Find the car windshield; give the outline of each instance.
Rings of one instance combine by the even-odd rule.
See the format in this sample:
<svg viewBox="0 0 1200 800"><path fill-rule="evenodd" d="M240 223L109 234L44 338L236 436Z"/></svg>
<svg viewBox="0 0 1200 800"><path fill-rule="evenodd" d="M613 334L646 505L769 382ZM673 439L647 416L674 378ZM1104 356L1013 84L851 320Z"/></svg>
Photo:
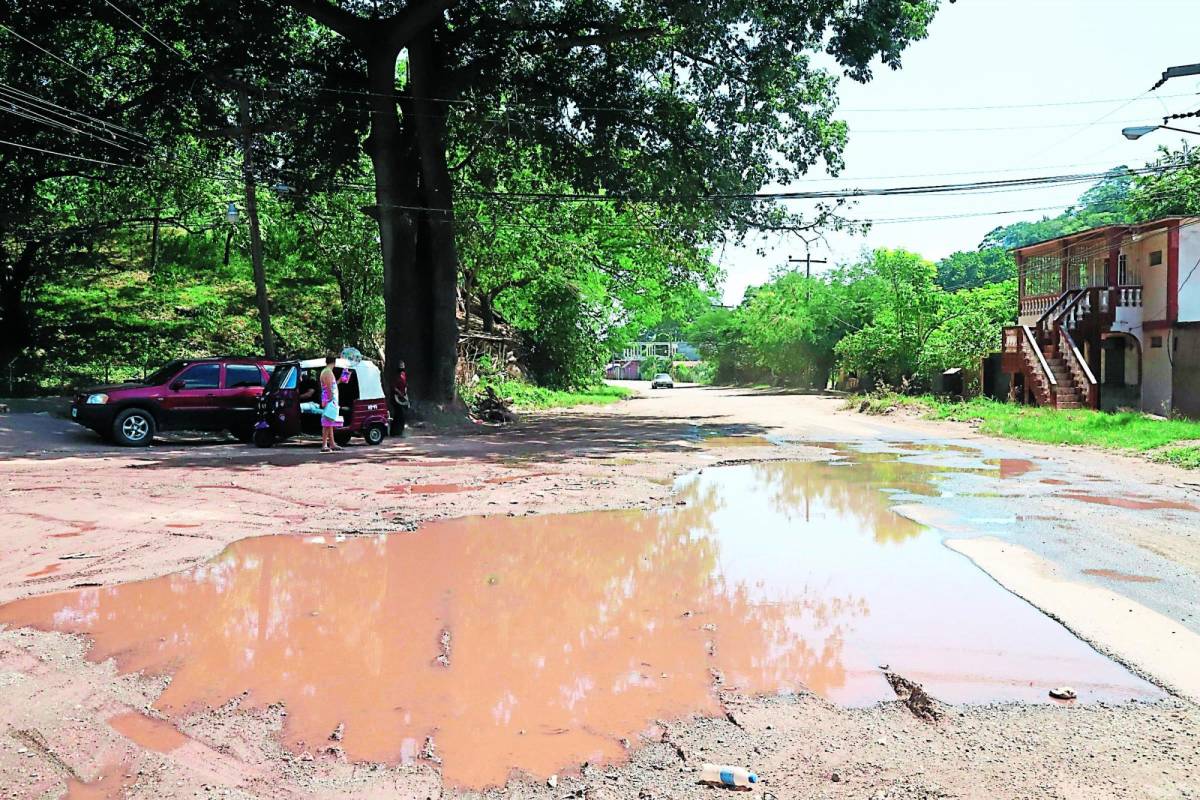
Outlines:
<svg viewBox="0 0 1200 800"><path fill-rule="evenodd" d="M143 382L144 385L152 386L162 384L179 372L188 362L184 360L172 360L148 376Z"/></svg>
<svg viewBox="0 0 1200 800"><path fill-rule="evenodd" d="M659 373L655 378L655 380L671 380L670 375L663 373Z"/></svg>

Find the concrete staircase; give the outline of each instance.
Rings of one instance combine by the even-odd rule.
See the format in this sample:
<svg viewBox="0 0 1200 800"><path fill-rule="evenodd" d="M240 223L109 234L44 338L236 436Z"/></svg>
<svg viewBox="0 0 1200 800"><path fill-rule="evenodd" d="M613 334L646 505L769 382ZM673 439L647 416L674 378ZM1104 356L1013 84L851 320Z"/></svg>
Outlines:
<svg viewBox="0 0 1200 800"><path fill-rule="evenodd" d="M1047 344L1042 347L1043 355L1056 381L1056 385L1047 385L1047 393L1053 396L1053 405L1058 408L1080 408L1084 406L1084 398L1066 361L1057 344Z"/></svg>

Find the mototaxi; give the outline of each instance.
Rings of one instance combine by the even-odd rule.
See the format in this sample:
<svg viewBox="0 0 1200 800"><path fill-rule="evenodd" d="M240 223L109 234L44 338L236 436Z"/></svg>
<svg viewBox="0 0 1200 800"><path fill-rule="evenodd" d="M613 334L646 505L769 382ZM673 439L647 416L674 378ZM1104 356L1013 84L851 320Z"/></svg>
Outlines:
<svg viewBox="0 0 1200 800"><path fill-rule="evenodd" d="M281 441L304 434L320 435L321 425L319 374L327 365L324 358L281 362L276 365L269 381L258 401L258 419L255 425L253 440L257 447L269 447ZM349 359L340 356L332 367L338 383L338 401L342 424L334 433L335 441L344 447L354 436L361 436L368 445L379 445L389 432L390 416L379 367L367 359Z"/></svg>

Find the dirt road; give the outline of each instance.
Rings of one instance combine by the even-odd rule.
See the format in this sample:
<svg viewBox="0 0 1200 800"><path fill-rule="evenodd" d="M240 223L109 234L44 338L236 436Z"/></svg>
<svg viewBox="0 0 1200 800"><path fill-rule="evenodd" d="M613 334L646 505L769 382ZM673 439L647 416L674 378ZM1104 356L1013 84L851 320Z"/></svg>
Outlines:
<svg viewBox="0 0 1200 800"><path fill-rule="evenodd" d="M1200 707L1200 479L1186 471L1081 449L1032 446L978 437L969 426L854 415L832 398L741 390L688 388L651 392L643 387L637 398L611 407L530 415L517 427L428 434L323 457L311 443L268 450L186 437L145 450L115 449L51 413L14 413L0 418L1 603L72 590L72 620L0 630L0 797L57 797L70 787L78 796L417 797L499 792L441 776L466 775L461 758L443 752L457 735L448 722L377 758L360 758L369 748L358 724L331 725L328 741L298 740L304 699L321 686L251 686L200 701L185 693L183 668L178 643L166 627L147 640L134 616L90 640L64 631L85 630L112 587L188 569L151 602L162 607L232 542L269 533L309 537L399 535L429 522L480 514L501 516L520 538L524 516L620 508L703 507L677 480L720 464L747 461L854 459L865 486L838 494L838 512L857 519L863 506L908 538L928 526L988 575L1171 696L1133 702L940 704L936 722L919 718L899 702L839 705L801 684L775 696L782 683L722 679L743 667L734 657L754 646L749 638L722 639L738 617L711 624L713 669L700 671L699 693L671 695L683 705L630 711L618 722L629 735L601 736L585 722L548 733L566 743L586 728L596 741L553 750L581 755L553 773L537 759L552 747L514 748L507 790L529 797L692 797L716 791L695 785L695 770L706 760L752 765L764 776L759 792L781 797L1162 797L1200 796ZM401 565L425 558L433 573L480 537L431 527L425 541L466 542L453 552L404 549L386 557ZM644 531L642 518L586 529L625 542L627 527L661 542L691 541L710 521L680 517L682 534ZM340 682L339 663L372 664L373 628L328 661L322 676ZM444 666L460 674L471 646L461 621L442 629ZM823 484L842 479L818 472L791 479L808 502L834 502ZM566 603L562 585L549 580L510 596L517 606L534 593L546 604ZM193 683L203 687L238 669L238 645ZM572 585L584 584L603 558L633 564L640 555L588 553ZM512 693L515 709L492 708L484 718L520 714L546 678ZM617 570L580 609L606 607L620 583ZM566 671L583 697L600 666ZM483 585L510 586L509 572L489 567L476 575ZM364 591L393 581L358 571ZM684 646L703 631L698 623L678 633ZM414 616L454 615L435 602ZM495 678L485 669L467 683L485 685ZM482 559L504 559L503 539ZM529 560L558 545L532 547ZM850 627L828 641L853 640ZM233 634L205 629L219 643ZM997 643L998 662L1012 654Z"/></svg>

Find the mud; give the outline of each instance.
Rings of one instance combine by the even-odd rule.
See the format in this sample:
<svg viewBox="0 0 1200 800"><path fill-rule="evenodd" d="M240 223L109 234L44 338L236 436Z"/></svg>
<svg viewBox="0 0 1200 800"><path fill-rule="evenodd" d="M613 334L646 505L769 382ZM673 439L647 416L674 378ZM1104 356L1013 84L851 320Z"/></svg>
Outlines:
<svg viewBox="0 0 1200 800"><path fill-rule="evenodd" d="M478 513L506 514L514 524L529 515L623 507L671 509L674 477L732 459L830 457L804 440L835 442L844 451L885 448L954 471L934 470L932 487L918 479L899 489L877 484L890 502L941 507L970 534L999 533L1058 565L1054 593L981 558L1012 590L1068 622L1082 636L1159 680L1199 692L1179 640L1200 629L1200 542L1194 517L1179 509L1129 511L1063 499L1038 482L1042 476L1080 492L1197 505L1194 474L1110 453L988 439L965 424L924 421L905 414L874 418L839 411L840 399L721 389L679 389L611 407L527 415L516 428L447 434L414 429L412 437L321 458L304 443L268 451L196 440L136 451L107 447L78 427L49 415L10 414L0 432L0 522L7 534L0 556L0 600L19 599L78 585L106 590L125 582L196 569L235 540L266 534L388 534L400 541L423 522ZM863 798L1173 798L1200 795L1199 707L1189 702L946 705L929 680L921 679L942 716L935 724L918 719L885 691L883 705L845 707L803 690L759 696L713 680L707 689L716 711L666 719L626 739L613 766L569 764L552 790L542 776L514 771L502 790L456 792L441 777L449 763L438 732L416 747L437 757L395 766L354 761L322 730L319 745L297 754L284 733L295 714L278 701L256 706L239 694L221 706L170 716L165 722L190 741L163 754L115 731L108 721L128 712L159 718L154 706L172 682L170 674L118 673L116 662L86 660L88 641L75 635L0 627L0 798L60 798L68 785L107 783L118 796L133 798L191 797L358 798L500 797L685 800L710 792L695 785L695 770L705 761L747 764L763 775L763 797ZM468 667L457 631L445 650L438 629L419 649L431 661L447 656L446 673ZM762 436L771 448L705 447L696 429L737 437ZM468 485L469 491L438 494L374 494L399 483ZM1162 576L1158 583L1113 581L1080 573L1099 566L1130 574ZM1039 471L1001 479L993 458L1029 459ZM892 547L886 577L905 576L910 538ZM1105 584L1103 599L1056 591L1062 585ZM82 551L95 558L65 560L54 574L26 577L64 555ZM905 466L887 468L906 482ZM1143 606L1175 622L1143 615Z"/></svg>
<svg viewBox="0 0 1200 800"><path fill-rule="evenodd" d="M1110 569L1096 568L1082 569L1082 573L1087 575L1104 578L1115 581L1135 583L1155 583L1160 581L1160 578L1149 576L1132 574Z"/></svg>
<svg viewBox="0 0 1200 800"><path fill-rule="evenodd" d="M1163 693L1094 651L942 546L939 535L894 512L884 488L936 493L933 475L947 471L884 454L847 455L849 463L775 462L710 469L680 481L677 505L660 511L604 512L529 518L475 517L432 523L413 534L387 537L261 537L237 542L215 559L189 571L139 583L30 598L0 608L0 623L89 635L92 661L114 658L120 671L171 677L154 708L174 719L237 699L248 708L285 707L283 741L295 753L320 750L334 732L347 759L412 764L435 748L445 782L462 788L502 785L513 768L545 777L579 761L616 762L626 757L620 742L635 739L663 719L722 715L721 689L752 695L810 691L843 705L861 706L892 697L896 686L930 719L938 716L911 680L946 702L1046 701L1048 687L1070 682L1085 702L1159 699ZM134 713L109 722L121 734L157 752L180 746L185 739L167 724Z"/></svg>
<svg viewBox="0 0 1200 800"><path fill-rule="evenodd" d="M1166 510L1177 510L1195 512L1200 511L1200 507L1192 503L1162 500L1146 500L1128 497L1099 495L1074 492L1064 492L1057 495L1059 497L1089 503L1139 511Z"/></svg>

